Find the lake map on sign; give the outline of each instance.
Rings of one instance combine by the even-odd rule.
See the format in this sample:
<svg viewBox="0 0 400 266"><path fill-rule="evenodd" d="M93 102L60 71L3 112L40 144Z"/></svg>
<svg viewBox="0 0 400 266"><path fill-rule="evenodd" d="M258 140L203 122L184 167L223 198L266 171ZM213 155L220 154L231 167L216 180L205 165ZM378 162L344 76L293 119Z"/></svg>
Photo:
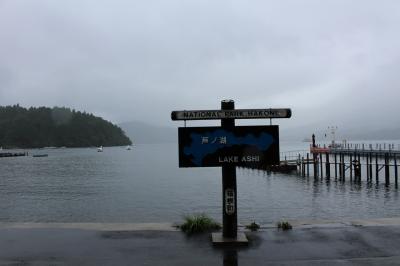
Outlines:
<svg viewBox="0 0 400 266"><path fill-rule="evenodd" d="M237 145L251 145L257 147L261 151L265 151L273 144L274 140L270 134L262 133L257 137L252 134L248 134L244 137L240 137L236 136L231 132L222 129L218 130L204 133L205 134L191 133L191 139L192 141L190 146L184 148L184 154L193 156L193 163L199 166L201 165L204 158L208 155L216 152L220 149Z"/></svg>

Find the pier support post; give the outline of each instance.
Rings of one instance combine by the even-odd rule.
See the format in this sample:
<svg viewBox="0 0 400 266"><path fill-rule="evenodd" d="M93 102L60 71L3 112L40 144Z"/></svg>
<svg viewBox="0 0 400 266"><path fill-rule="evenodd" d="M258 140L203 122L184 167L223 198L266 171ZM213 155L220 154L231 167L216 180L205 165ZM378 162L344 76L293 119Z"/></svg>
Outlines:
<svg viewBox="0 0 400 266"><path fill-rule="evenodd" d="M350 182L352 181L353 173L353 163L352 156L351 154L349 158L350 164L349 162L350 177Z"/></svg>
<svg viewBox="0 0 400 266"><path fill-rule="evenodd" d="M317 179L318 177L318 158L316 153L313 153L313 165L314 179Z"/></svg>
<svg viewBox="0 0 400 266"><path fill-rule="evenodd" d="M320 161L319 159L320 163L320 169L321 173L320 174L322 180L323 178L323 160L322 153L320 153L319 155Z"/></svg>
<svg viewBox="0 0 400 266"><path fill-rule="evenodd" d="M307 153L307 163L306 161L307 167L307 177L309 177L309 153Z"/></svg>
<svg viewBox="0 0 400 266"><path fill-rule="evenodd" d="M369 154L367 154L366 161L366 169L367 177L367 181L368 183L370 178L369 171Z"/></svg>
<svg viewBox="0 0 400 266"><path fill-rule="evenodd" d="M394 169L395 173L395 186L397 189L398 185L398 173L397 160L397 156L395 155L394 159L394 163L395 171Z"/></svg>
<svg viewBox="0 0 400 266"><path fill-rule="evenodd" d="M375 161L376 165L375 163L376 169L375 169L376 171L376 182L378 185L379 181L379 168L378 159L378 155L376 152L375 157Z"/></svg>
<svg viewBox="0 0 400 266"><path fill-rule="evenodd" d="M334 160L335 170L335 181L337 178L337 154L335 152L334 156Z"/></svg>
<svg viewBox="0 0 400 266"><path fill-rule="evenodd" d="M361 156L362 155L358 154L358 161L359 165L358 174L357 179L358 177L358 182L361 182L362 168L361 160Z"/></svg>
<svg viewBox="0 0 400 266"><path fill-rule="evenodd" d="M369 156L370 160L369 168L370 176L370 182L372 183L373 176L371 175L373 175L372 164L373 163L372 160L373 162L372 156L372 152Z"/></svg>
<svg viewBox="0 0 400 266"><path fill-rule="evenodd" d="M345 181L346 169L345 159L345 155L343 153L342 155L342 172L343 176L342 177L342 181Z"/></svg>
<svg viewBox="0 0 400 266"><path fill-rule="evenodd" d="M318 177L318 164L317 166L318 156L317 158L318 154L314 152L312 153L313 155L313 169L314 179L317 179ZM316 146L315 138L315 134L313 134L312 137L312 147L315 148Z"/></svg>
<svg viewBox="0 0 400 266"><path fill-rule="evenodd" d="M390 183L390 164L389 166L390 161L389 156L386 152L384 156L385 160L385 184L387 187Z"/></svg>
<svg viewBox="0 0 400 266"><path fill-rule="evenodd" d="M326 160L325 164L326 168L325 166L326 178L329 179L330 179L330 162L329 153L326 153Z"/></svg>
<svg viewBox="0 0 400 266"><path fill-rule="evenodd" d="M354 181L356 182L360 182L361 180L361 165L360 161L355 159L354 162L353 166L354 168Z"/></svg>
<svg viewBox="0 0 400 266"><path fill-rule="evenodd" d="M302 172L301 167L301 160L300 153L297 155L299 155L297 159L297 166L299 167L298 172L298 173L300 176ZM286 155L285 157L285 162L286 160Z"/></svg>
<svg viewBox="0 0 400 266"><path fill-rule="evenodd" d="M338 164L339 170L339 180L342 181L343 179L343 166L342 168L343 163L342 158L342 154L339 154L339 166Z"/></svg>

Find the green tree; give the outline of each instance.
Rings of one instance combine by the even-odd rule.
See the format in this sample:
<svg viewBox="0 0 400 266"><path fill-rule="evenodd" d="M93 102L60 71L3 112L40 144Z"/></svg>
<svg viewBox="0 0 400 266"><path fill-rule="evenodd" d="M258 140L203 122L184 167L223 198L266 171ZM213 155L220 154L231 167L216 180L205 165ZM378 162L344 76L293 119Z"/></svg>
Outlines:
<svg viewBox="0 0 400 266"><path fill-rule="evenodd" d="M0 106L0 146L8 148L34 148L50 146L63 147L61 146L72 147L111 146L130 145L132 142L119 127L101 118L85 112L80 112L64 107L55 107L51 108L45 107L32 107L28 109L16 105L12 106Z"/></svg>

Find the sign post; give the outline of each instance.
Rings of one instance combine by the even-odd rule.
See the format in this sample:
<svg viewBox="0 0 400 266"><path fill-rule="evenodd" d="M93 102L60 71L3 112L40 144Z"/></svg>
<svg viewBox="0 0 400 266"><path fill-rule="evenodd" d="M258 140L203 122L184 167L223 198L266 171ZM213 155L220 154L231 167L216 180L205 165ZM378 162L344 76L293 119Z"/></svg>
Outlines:
<svg viewBox="0 0 400 266"><path fill-rule="evenodd" d="M221 102L221 110L172 111L171 115L171 119L175 121L221 119L221 127L185 127L179 127L179 167L209 167L222 166L222 198L223 230L222 234L212 234L213 244L243 244L247 243L247 237L242 233L238 235L237 228L237 195L236 166L259 167L269 165L275 165L279 164L279 137L278 126L235 126L235 119L258 119L291 118L291 109L235 109L235 105L233 100L225 100Z"/></svg>
<svg viewBox="0 0 400 266"><path fill-rule="evenodd" d="M223 206L222 210L223 212L223 238L237 238L237 193L236 170L236 166L227 165L222 167L222 184ZM233 130L235 126L235 122L234 119L229 118L221 119L221 128L228 130ZM221 110L234 110L234 101L231 100L221 101Z"/></svg>

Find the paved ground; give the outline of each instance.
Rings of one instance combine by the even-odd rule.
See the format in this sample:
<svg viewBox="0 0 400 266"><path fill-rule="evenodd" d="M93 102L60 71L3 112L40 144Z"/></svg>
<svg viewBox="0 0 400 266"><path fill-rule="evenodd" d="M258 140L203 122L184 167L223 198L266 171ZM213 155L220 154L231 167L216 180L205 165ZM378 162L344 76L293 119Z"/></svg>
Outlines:
<svg viewBox="0 0 400 266"><path fill-rule="evenodd" d="M246 232L250 242L249 246L245 248L216 248L212 246L209 234L188 237L165 224L136 225L122 224L10 224L0 223L0 265L205 265L209 266L214 265L400 265L400 220L380 220L360 221L345 223L330 222L314 224L308 222L296 223L296 227L290 231L279 231L268 226L261 231L253 233Z"/></svg>

